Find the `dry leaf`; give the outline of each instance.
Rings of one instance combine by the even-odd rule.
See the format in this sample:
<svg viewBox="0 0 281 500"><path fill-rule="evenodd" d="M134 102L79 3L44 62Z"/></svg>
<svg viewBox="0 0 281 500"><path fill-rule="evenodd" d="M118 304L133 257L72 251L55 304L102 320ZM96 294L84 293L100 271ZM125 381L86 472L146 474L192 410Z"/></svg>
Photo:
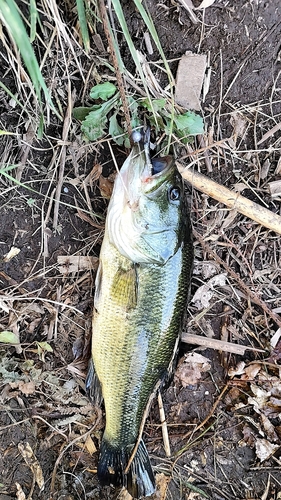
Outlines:
<svg viewBox="0 0 281 500"><path fill-rule="evenodd" d="M4 312L9 313L10 311L10 307L8 307L8 306L5 302L4 300L0 299L0 307Z"/></svg>
<svg viewBox="0 0 281 500"><path fill-rule="evenodd" d="M162 473L158 473L160 474L156 474L156 492L154 496L154 500L165 500L166 498L166 494L168 485L170 481L170 478L164 474Z"/></svg>
<svg viewBox="0 0 281 500"><path fill-rule="evenodd" d="M57 256L57 262L59 265L59 271L63 274L77 273L82 271L93 270L97 269L99 259L95 257L87 256Z"/></svg>
<svg viewBox="0 0 281 500"><path fill-rule="evenodd" d="M102 168L101 164L97 163L99 164L95 164L91 171L85 179L84 182L86 186L89 185L90 185L91 189L93 188L93 183L98 180L102 173Z"/></svg>
<svg viewBox="0 0 281 500"><path fill-rule="evenodd" d="M88 435L85 442L85 446L90 455L93 455L97 450L97 449L90 435Z"/></svg>
<svg viewBox="0 0 281 500"><path fill-rule="evenodd" d="M280 338L281 338L281 328L279 328L272 337L270 341L271 346L274 348L276 347L278 343Z"/></svg>
<svg viewBox="0 0 281 500"><path fill-rule="evenodd" d="M33 394L35 391L35 385L34 381L26 382L22 382L24 381L20 380L15 382L10 382L10 386L12 389L17 388L24 394L27 395Z"/></svg>
<svg viewBox="0 0 281 500"><path fill-rule="evenodd" d="M110 177L106 178L101 175L100 174L99 181L99 186L101 194L104 198L109 199L111 196L113 188L114 182Z"/></svg>
<svg viewBox="0 0 281 500"><path fill-rule="evenodd" d="M221 286L225 286L226 280L226 272L221 274L217 275L212 278L205 284L198 288L192 299L192 301L199 310L210 307L210 302L213 297L215 293L214 287Z"/></svg>
<svg viewBox="0 0 281 500"><path fill-rule="evenodd" d="M256 444L255 442L256 450L256 454L257 456L260 460L262 462L267 459L271 457L270 456L274 454L277 449L281 447L280 446L275 444L270 443L267 439L256 438Z"/></svg>
<svg viewBox="0 0 281 500"><path fill-rule="evenodd" d="M15 484L17 489L16 496L17 494L17 499L20 500L26 500L26 496L22 489L21 485L20 484L16 482Z"/></svg>
<svg viewBox="0 0 281 500"><path fill-rule="evenodd" d="M268 182L268 186L271 196L272 199L276 198L281 196L281 181L279 180L276 181Z"/></svg>
<svg viewBox="0 0 281 500"><path fill-rule="evenodd" d="M271 393L267 391L262 389L258 386L255 384L251 384L251 389L254 394L254 397L249 396L248 401L249 404L253 405L255 411L258 413L268 404L268 401L271 395Z"/></svg>
<svg viewBox="0 0 281 500"><path fill-rule="evenodd" d="M235 367L230 367L228 371L228 373L229 377L233 378L235 376L241 375L244 373L245 367L245 362L242 361L238 363L237 364Z"/></svg>
<svg viewBox="0 0 281 500"><path fill-rule="evenodd" d="M18 443L18 448L26 463L30 468L33 473L34 477L34 479L41 491L42 490L44 489L44 479L42 470L41 466L38 461L34 454L32 449L28 442L24 443L26 444Z"/></svg>
<svg viewBox="0 0 281 500"><path fill-rule="evenodd" d="M266 435L268 439L272 442L279 442L279 439L275 431L275 429L273 425L270 421L267 416L265 416L262 412L261 417L261 422Z"/></svg>
<svg viewBox="0 0 281 500"><path fill-rule="evenodd" d="M8 262L12 259L17 255L20 253L20 249L12 246L8 253L5 256L4 254L3 262L7 263Z"/></svg>
<svg viewBox="0 0 281 500"><path fill-rule="evenodd" d="M197 353L188 353L185 357L184 362L180 363L176 371L175 376L181 383L184 388L190 385L196 385L201 378L201 374L207 371L211 368L210 360L207 358Z"/></svg>
<svg viewBox="0 0 281 500"><path fill-rule="evenodd" d="M275 175L281 175L281 156L278 160L275 172Z"/></svg>
<svg viewBox="0 0 281 500"><path fill-rule="evenodd" d="M232 137L233 141L235 147L237 140L238 137L243 138L244 135L247 127L247 123L248 123L245 117L240 113L236 111L232 113L230 118L230 122L233 128L233 135Z"/></svg>
<svg viewBox="0 0 281 500"><path fill-rule="evenodd" d="M239 446L248 446L252 448L254 447L256 440L255 436L251 427L246 424L243 428L242 430L244 438L238 442Z"/></svg>
<svg viewBox="0 0 281 500"><path fill-rule="evenodd" d="M258 373L260 372L261 368L261 364L256 363L252 363L254 364L251 364L245 368L244 373L241 378L241 379L246 380L254 380Z"/></svg>

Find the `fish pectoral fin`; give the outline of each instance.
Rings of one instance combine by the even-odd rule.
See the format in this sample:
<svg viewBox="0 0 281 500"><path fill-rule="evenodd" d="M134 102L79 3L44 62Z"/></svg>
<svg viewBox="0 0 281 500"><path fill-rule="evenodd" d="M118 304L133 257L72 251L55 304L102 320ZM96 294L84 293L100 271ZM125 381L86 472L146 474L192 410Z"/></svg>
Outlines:
<svg viewBox="0 0 281 500"><path fill-rule="evenodd" d="M112 298L117 305L124 307L124 309L129 310L135 308L137 304L138 282L137 278L137 274L135 266L133 266L128 269L124 269L120 268L117 272L114 277L112 288L113 293Z"/></svg>
<svg viewBox="0 0 281 500"><path fill-rule="evenodd" d="M99 265L96 276L95 283L95 287L94 304L96 311L98 311L101 300L102 281L102 277L103 273L102 268L102 263L100 259Z"/></svg>
<svg viewBox="0 0 281 500"><path fill-rule="evenodd" d="M88 371L85 383L85 386L86 392L91 402L94 406L100 407L102 403L103 399L102 393L101 384L98 378L94 367L93 360L91 359L89 363Z"/></svg>

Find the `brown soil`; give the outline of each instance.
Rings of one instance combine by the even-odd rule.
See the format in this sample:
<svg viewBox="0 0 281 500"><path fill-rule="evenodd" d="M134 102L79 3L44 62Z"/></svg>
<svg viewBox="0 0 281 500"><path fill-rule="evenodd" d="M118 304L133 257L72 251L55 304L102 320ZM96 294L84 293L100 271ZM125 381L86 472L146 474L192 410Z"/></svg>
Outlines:
<svg viewBox="0 0 281 500"><path fill-rule="evenodd" d="M98 256L107 202L99 187L102 179L106 190L111 188L105 178L115 170L107 142L91 145L83 143L79 122L71 122L65 146L62 146L62 124L53 114L42 139L37 139L30 120L31 104L24 111L0 88L0 128L17 135L3 136L0 142L1 166L16 165L14 169L1 174L0 253L0 329L11 330L19 336L21 347L0 346L0 500L29 498L47 500L110 499L119 498L119 492L99 486L96 476L99 443L105 418L91 407L83 391L89 353L90 325L95 268L68 268L67 256ZM157 401L153 405L143 434L162 489L168 477L167 491L156 499L251 499L276 500L281 497L280 464L281 427L280 420L280 341L274 350L269 341L278 328L261 308L247 298L239 286L216 261L212 253L195 239L195 266L192 294L214 274L227 273L226 285L215 288L209 307L201 308L191 301L186 329L193 333L221 338L225 327L228 333L226 340L263 349L262 353L247 353L244 357L193 348L210 360L210 368L193 379L189 372L184 383L181 360L175 379L162 394L173 458L165 457ZM263 135L280 122L281 9L279 0L238 2L230 0L218 0L204 11L195 11L200 21L194 25L180 2L165 0L158 2L147 0L146 5L154 21L166 56L175 75L179 59L186 50L209 54L211 71L210 88L202 108L206 133L207 159L199 152L198 165L200 171L229 187L239 184L244 195L280 214L280 198L270 198L268 183L280 179L280 129L259 144ZM232 214L219 204L188 187L193 225L209 245L269 307L281 313L281 252L280 237L239 214ZM108 70L97 56L101 55L93 42L89 59L75 46L77 61L64 40L69 79L67 78L60 45L52 46L46 79L65 114L68 102L68 80L71 84L72 98L76 106L81 104L99 77L106 81ZM122 2L136 47L145 52L143 39L144 25L132 2ZM8 63L6 48L2 47L0 53L0 79L23 102L23 92ZM57 224L54 224L54 197L62 165L59 158L64 148L65 158ZM130 71L135 72L125 42L120 34L121 52ZM120 167L128 152L113 147ZM276 447L262 460L259 445ZM6 263L4 257L13 246L20 252ZM154 75L164 85L163 73L152 64ZM243 118L244 130L236 133L237 115ZM64 16L73 24L73 12L66 4ZM64 271L58 264L58 256L66 256ZM181 355L193 350L192 346L183 345ZM27 458L26 443L30 445L34 455ZM53 352L47 351L41 342L48 342ZM106 46L101 24L96 25ZM44 480L44 490L40 489L41 468ZM155 53L149 59L153 62L160 57ZM240 373L235 367L242 362ZM205 419L205 425L196 430Z"/></svg>

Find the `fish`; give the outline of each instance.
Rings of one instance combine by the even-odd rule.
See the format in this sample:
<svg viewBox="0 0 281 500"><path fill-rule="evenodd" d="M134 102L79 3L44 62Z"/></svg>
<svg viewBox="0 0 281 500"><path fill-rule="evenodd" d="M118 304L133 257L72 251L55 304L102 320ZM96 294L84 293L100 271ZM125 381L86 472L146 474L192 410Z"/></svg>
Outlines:
<svg viewBox="0 0 281 500"><path fill-rule="evenodd" d="M132 135L134 142L130 153L117 175L107 212L104 236L100 252L99 265L96 276L92 330L92 357L86 381L86 389L93 404L98 405L104 402L106 422L101 444L97 473L101 485L124 486L134 499L152 495L155 491L155 478L148 453L140 434L142 425L151 397L172 372L190 289L193 254L192 231L183 181L176 168L173 156L150 158L150 128L140 131L134 131Z"/></svg>

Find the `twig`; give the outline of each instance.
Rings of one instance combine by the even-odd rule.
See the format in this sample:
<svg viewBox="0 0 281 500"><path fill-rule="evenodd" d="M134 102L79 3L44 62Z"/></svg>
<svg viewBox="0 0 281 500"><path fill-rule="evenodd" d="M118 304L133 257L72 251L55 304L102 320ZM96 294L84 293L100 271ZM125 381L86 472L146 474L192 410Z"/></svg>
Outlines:
<svg viewBox="0 0 281 500"><path fill-rule="evenodd" d="M72 112L73 104L75 97L75 90L72 95L71 92L70 83L69 85L68 92L68 106L67 108L63 126L62 139L63 144L62 144L61 148L60 161L59 174L56 191L55 198L54 211L53 224L53 228L57 230L59 207L60 199L63 181L64 174L64 170L66 155L66 146L65 144L67 140L68 134L72 119Z"/></svg>
<svg viewBox="0 0 281 500"><path fill-rule="evenodd" d="M261 144L273 135L278 131L279 131L281 127L281 123L277 123L276 125L263 135L261 139L257 142L257 145L259 145Z"/></svg>
<svg viewBox="0 0 281 500"><path fill-rule="evenodd" d="M67 446L63 448L55 463L54 469L52 475L50 490L50 499L48 500L53 500L53 496L55 488L55 483L57 471L58 466L65 452L70 448L76 443L80 441L84 438L91 434L91 433L97 426L98 425L101 418L102 414L99 415L94 425L87 432L82 435L77 437L67 444Z"/></svg>
<svg viewBox="0 0 281 500"><path fill-rule="evenodd" d="M250 350L256 352L266 352L262 349L253 348L251 347L238 344L234 344L230 342L223 341L215 339L187 333L183 331L181 341L185 343L199 345L209 348L231 353L242 355L244 355L246 350Z"/></svg>
<svg viewBox="0 0 281 500"><path fill-rule="evenodd" d="M237 283L238 285L252 301L262 308L264 312L270 316L273 321L277 324L280 329L281 327L281 319L275 312L271 310L263 300L245 284L243 280L228 266L224 260L220 258L214 250L212 250L210 246L206 243L201 235L194 230L193 231L194 235L198 240L205 251L211 255L212 255L215 260L223 267L227 270L227 271Z"/></svg>
<svg viewBox="0 0 281 500"><path fill-rule="evenodd" d="M196 432L206 424L211 417L215 411L220 401L229 387L230 382L228 381L227 383L220 394L219 395L212 408L211 411L203 421L197 426L195 430L188 431L182 438L182 439L186 439L187 437L195 432Z"/></svg>
<svg viewBox="0 0 281 500"><path fill-rule="evenodd" d="M109 48L112 59L113 65L116 73L116 77L118 88L119 88L120 96L123 106L124 114L125 118L129 137L131 136L132 132L130 116L129 108L127 100L122 76L118 62L116 51L114 47L114 40L113 40L106 8L105 5L104 0L98 0L100 14L102 19L104 30L108 43Z"/></svg>
<svg viewBox="0 0 281 500"><path fill-rule="evenodd" d="M190 18L194 25L199 23L199 20L193 11L194 6L190 0L179 0L182 5L186 10L188 13Z"/></svg>
<svg viewBox="0 0 281 500"><path fill-rule="evenodd" d="M205 176L187 167L185 167L178 162L176 162L177 167L183 178L193 185L195 188L208 195L232 209L234 209L246 216L271 230L275 231L276 233L281 234L281 218L279 215L244 197L240 194L230 190L224 186L219 184Z"/></svg>
<svg viewBox="0 0 281 500"><path fill-rule="evenodd" d="M158 402L160 418L162 429L163 442L165 451L167 457L171 457L171 451L170 447L168 431L167 424L165 416L165 412L164 410L162 397L160 392L159 391L158 398Z"/></svg>

